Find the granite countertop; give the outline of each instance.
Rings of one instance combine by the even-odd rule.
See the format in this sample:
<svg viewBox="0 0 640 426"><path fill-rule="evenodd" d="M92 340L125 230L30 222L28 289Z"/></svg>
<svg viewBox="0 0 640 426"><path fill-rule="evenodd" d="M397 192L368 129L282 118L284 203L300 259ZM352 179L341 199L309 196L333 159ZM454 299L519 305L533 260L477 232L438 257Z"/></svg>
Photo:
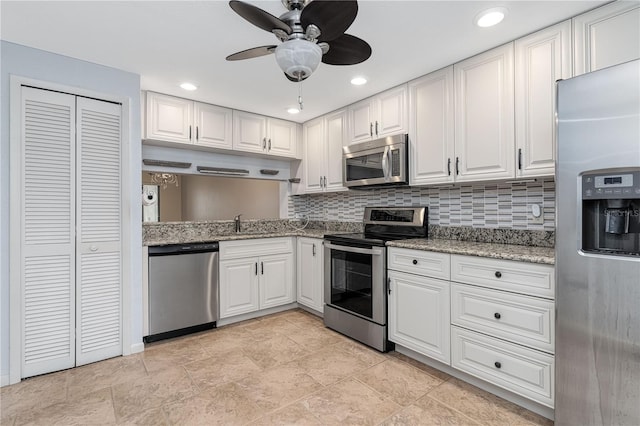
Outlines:
<svg viewBox="0 0 640 426"><path fill-rule="evenodd" d="M386 246L438 252L453 254L466 255L534 263L555 265L555 255L554 248L506 244L465 241L438 239L411 239L388 242Z"/></svg>
<svg viewBox="0 0 640 426"><path fill-rule="evenodd" d="M323 239L324 235L341 233L338 231L329 231L318 229L303 229L301 230L275 231L271 232L252 232L228 233L223 233L215 235L209 235L205 237L196 237L188 238L187 242L184 237L172 238L152 239L144 241L144 245L149 246L155 246L173 244L196 243L203 242L224 241L241 240L261 238L292 237L306 237Z"/></svg>

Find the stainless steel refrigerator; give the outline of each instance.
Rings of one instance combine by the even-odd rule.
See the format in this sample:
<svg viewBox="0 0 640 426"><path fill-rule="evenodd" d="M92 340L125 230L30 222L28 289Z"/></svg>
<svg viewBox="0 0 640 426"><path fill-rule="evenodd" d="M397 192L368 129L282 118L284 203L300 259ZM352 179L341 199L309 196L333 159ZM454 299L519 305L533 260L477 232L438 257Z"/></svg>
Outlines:
<svg viewBox="0 0 640 426"><path fill-rule="evenodd" d="M640 425L640 60L627 63L558 82L557 89L557 120L556 209L557 213L556 234L556 400L555 409L556 425Z"/></svg>

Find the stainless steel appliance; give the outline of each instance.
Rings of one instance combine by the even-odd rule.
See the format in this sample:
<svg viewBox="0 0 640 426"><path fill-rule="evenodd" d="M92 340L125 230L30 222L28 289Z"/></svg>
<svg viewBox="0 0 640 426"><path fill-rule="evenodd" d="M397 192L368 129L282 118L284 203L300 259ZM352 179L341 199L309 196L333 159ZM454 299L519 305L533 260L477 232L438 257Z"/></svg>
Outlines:
<svg viewBox="0 0 640 426"><path fill-rule="evenodd" d="M182 244L149 247L149 270L148 305L149 335L144 338L145 343L182 335L215 327L219 316L218 293L218 242L210 243Z"/></svg>
<svg viewBox="0 0 640 426"><path fill-rule="evenodd" d="M557 118L558 124L556 257L557 294L556 299L556 394L555 415L556 425L640 425L640 60L627 63L558 82Z"/></svg>
<svg viewBox="0 0 640 426"><path fill-rule="evenodd" d="M325 235L325 297L324 322L326 326L344 334L383 352L393 348L393 344L387 341L387 292L386 255L385 242L391 240L427 237L427 207L366 207L364 214L364 233Z"/></svg>
<svg viewBox="0 0 640 426"><path fill-rule="evenodd" d="M343 174L344 186L351 188L373 186L408 185L408 137L405 133L376 140L349 145L343 148Z"/></svg>

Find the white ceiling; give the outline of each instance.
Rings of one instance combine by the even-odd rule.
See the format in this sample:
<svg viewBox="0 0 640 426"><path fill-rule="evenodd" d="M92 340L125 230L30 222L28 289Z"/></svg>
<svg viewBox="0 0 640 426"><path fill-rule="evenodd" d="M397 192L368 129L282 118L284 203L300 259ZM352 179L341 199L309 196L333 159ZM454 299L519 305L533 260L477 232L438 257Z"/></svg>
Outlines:
<svg viewBox="0 0 640 426"><path fill-rule="evenodd" d="M366 62L352 66L333 66L321 64L314 74L302 84L304 111L296 116L289 115L285 109L296 104L299 86L286 79L272 55L236 62L225 62L226 55L248 48L279 43L273 35L254 26L233 12L226 1L42 1L0 1L0 37L5 40L140 74L142 90L152 90L229 107L302 122L527 34L601 5L607 1L384 1L360 0L357 18L347 32L364 39L372 46L373 54ZM483 29L475 26L473 20L478 12L497 5L509 9L508 17L496 27ZM280 1L249 1L277 17L286 11ZM365 86L353 87L349 80L356 75L365 75L370 81ZM177 86L184 81L194 82L200 88L194 92L186 92Z"/></svg>

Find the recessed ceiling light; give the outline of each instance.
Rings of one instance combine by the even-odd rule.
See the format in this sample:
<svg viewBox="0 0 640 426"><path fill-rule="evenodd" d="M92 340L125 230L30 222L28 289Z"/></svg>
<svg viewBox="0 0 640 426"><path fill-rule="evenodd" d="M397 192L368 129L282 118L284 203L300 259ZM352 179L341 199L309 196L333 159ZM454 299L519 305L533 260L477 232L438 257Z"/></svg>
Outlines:
<svg viewBox="0 0 640 426"><path fill-rule="evenodd" d="M475 18L475 23L480 27L490 27L495 25L499 23L503 20L507 13L507 9L503 7L496 7L484 11L478 14Z"/></svg>
<svg viewBox="0 0 640 426"><path fill-rule="evenodd" d="M297 114L301 111L297 108L293 107L290 108L288 108L287 111L289 114Z"/></svg>
<svg viewBox="0 0 640 426"><path fill-rule="evenodd" d="M361 77L355 77L351 80L351 84L359 86L359 85L363 85L367 83L367 79L363 77L359 76Z"/></svg>
<svg viewBox="0 0 640 426"><path fill-rule="evenodd" d="M193 91L197 89L197 86L193 84L188 82L185 82L181 84L180 83L180 87L185 90L189 91Z"/></svg>

